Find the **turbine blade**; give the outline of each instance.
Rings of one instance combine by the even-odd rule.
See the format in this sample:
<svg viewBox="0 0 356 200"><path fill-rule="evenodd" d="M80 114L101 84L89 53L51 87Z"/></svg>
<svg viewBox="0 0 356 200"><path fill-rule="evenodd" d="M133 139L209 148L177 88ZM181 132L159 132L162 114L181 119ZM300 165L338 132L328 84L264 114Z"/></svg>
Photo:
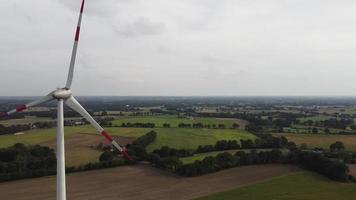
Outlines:
<svg viewBox="0 0 356 200"><path fill-rule="evenodd" d="M76 29L74 42L73 46L72 53L71 57L69 70L66 84L65 88L69 89L72 83L73 78L74 70L75 63L77 50L79 38L80 33L80 29L82 18L82 12L83 14L85 0L82 0L79 17L77 27Z"/></svg>
<svg viewBox="0 0 356 200"><path fill-rule="evenodd" d="M6 112L2 112L0 113L0 117L4 117L18 112L21 112L31 107L44 103L48 102L54 99L55 98L51 95L53 94L48 94L48 95L27 104L19 105L14 109L10 111Z"/></svg>
<svg viewBox="0 0 356 200"><path fill-rule="evenodd" d="M70 107L72 109L80 114L95 127L97 131L109 141L111 142L111 144L121 152L123 157L128 160L132 160L132 159L128 154L126 148L122 147L114 140L113 139L111 135L98 124L95 120L80 104L72 95L71 97L66 100L66 105Z"/></svg>

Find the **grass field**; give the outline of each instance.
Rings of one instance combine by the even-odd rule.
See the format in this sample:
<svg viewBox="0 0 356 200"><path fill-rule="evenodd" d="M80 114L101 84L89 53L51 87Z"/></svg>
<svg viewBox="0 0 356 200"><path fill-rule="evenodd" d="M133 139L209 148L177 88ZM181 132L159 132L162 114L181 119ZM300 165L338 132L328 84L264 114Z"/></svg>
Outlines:
<svg viewBox="0 0 356 200"><path fill-rule="evenodd" d="M317 111L317 112L322 113L332 114L336 113L349 114L356 114L356 108L352 106L348 106L348 107L339 108L333 107L329 107L319 108Z"/></svg>
<svg viewBox="0 0 356 200"><path fill-rule="evenodd" d="M23 117L25 118L19 119L14 119L0 120L0 124L6 126L17 125L30 124L38 122L54 122L57 120L49 117L45 117L27 116ZM66 120L76 120L81 119L81 117L67 117Z"/></svg>
<svg viewBox="0 0 356 200"><path fill-rule="evenodd" d="M225 139L226 140L255 139L256 137L252 134L248 132L243 130L223 129L209 129L173 128L167 128L163 129L154 129L157 133L157 137L155 141L146 148L149 152L155 149L159 148L163 146L168 146L174 148L196 149L200 145L204 145L215 144L216 141Z"/></svg>
<svg viewBox="0 0 356 200"><path fill-rule="evenodd" d="M243 130L227 129L204 129L182 128L156 128L152 129L146 128L121 128L114 127L106 129L113 135L126 137L135 138L143 135L151 130L157 131L157 138L155 142L148 146L148 152L166 145L175 148L184 148L195 149L200 145L215 144L216 141L224 139L229 140L233 139L237 140L244 139L254 139L255 136ZM106 141L101 136L97 134L95 129L88 125L85 126L65 127L66 150L67 154L66 158L68 165L77 165L97 161L100 154L99 151L94 150L89 146L96 146L100 141L102 142ZM55 127L50 129L44 129L27 131L24 135L0 135L0 148L7 147L17 143L22 143L32 145L38 144L52 147L55 148L56 131Z"/></svg>
<svg viewBox="0 0 356 200"><path fill-rule="evenodd" d="M43 122L54 121L57 119L53 119L48 117L42 117L26 116L25 118L21 119L17 119L1 120L0 123L2 125L7 126L23 124L26 124L38 122Z"/></svg>
<svg viewBox="0 0 356 200"><path fill-rule="evenodd" d="M196 154L194 156L184 157L179 159L184 163L182 164L185 164L192 163L196 161L197 160L203 160L205 157L210 156L215 156L220 153L227 152L232 153L232 154L240 150L228 150L224 151L217 151L204 153Z"/></svg>
<svg viewBox="0 0 356 200"><path fill-rule="evenodd" d="M356 199L356 184L350 183L343 183L332 181L321 176L310 172L299 172L297 173L275 178L271 180L242 187L228 191L197 199L198 200L270 200L339 200L347 200Z"/></svg>
<svg viewBox="0 0 356 200"><path fill-rule="evenodd" d="M173 115L157 115L155 116L126 116L120 117L112 123L115 125L120 125L123 123L129 123L127 122L134 123L138 122L143 123L153 123L158 127L163 127L163 124L166 123L170 124L171 127L178 127L179 122L180 123L187 123L191 124L195 123L199 123L199 122L205 125L209 125L216 124L214 125L223 124L227 127L225 128L229 128L231 127L233 123L235 123L239 124L241 129L245 129L244 128L247 123L245 120L236 119L222 118L178 118L177 116Z"/></svg>
<svg viewBox="0 0 356 200"><path fill-rule="evenodd" d="M302 122L309 121L307 120L316 121L322 121L327 120L333 117L329 116L321 115L317 115L315 116L306 117L302 118L298 118L298 120L300 120Z"/></svg>
<svg viewBox="0 0 356 200"><path fill-rule="evenodd" d="M317 128L319 134L326 134L325 131L325 127L309 126L297 124L292 124L292 126L285 131L289 131L289 133L307 133L305 134L311 133L313 128ZM346 132L350 132L351 133L355 131L353 131L341 129L332 128L328 128L331 134L336 134L342 131Z"/></svg>
<svg viewBox="0 0 356 200"><path fill-rule="evenodd" d="M346 150L351 151L356 151L356 135L332 135L312 134L287 134L277 133L273 135L280 136L284 136L290 141L292 141L299 145L304 143L305 144L309 147L319 147L323 148L328 149L330 145L331 144L337 141L340 141L344 143Z"/></svg>

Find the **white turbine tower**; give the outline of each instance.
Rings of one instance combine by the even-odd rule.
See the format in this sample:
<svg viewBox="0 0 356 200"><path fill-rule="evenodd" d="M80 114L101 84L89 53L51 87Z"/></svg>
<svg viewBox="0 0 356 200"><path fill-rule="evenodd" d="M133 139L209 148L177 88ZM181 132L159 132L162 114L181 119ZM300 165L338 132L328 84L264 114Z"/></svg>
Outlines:
<svg viewBox="0 0 356 200"><path fill-rule="evenodd" d="M95 127L97 131L107 139L116 148L120 151L122 155L125 159L132 160L130 156L127 153L126 149L122 147L111 137L109 133L102 128L94 119L80 104L74 97L70 89L73 77L74 68L76 56L77 49L79 38L82 15L84 7L84 0L82 0L78 22L76 30L74 43L72 53L67 81L65 87L53 91L44 97L37 100L24 105L19 105L14 109L8 112L4 113L0 113L0 117L4 117L15 113L20 112L29 108L35 106L54 100L58 100L57 109L57 146L56 150L57 158L57 200L65 200L66 198L65 168L65 162L64 139L64 123L63 104L64 102L71 108L80 114Z"/></svg>

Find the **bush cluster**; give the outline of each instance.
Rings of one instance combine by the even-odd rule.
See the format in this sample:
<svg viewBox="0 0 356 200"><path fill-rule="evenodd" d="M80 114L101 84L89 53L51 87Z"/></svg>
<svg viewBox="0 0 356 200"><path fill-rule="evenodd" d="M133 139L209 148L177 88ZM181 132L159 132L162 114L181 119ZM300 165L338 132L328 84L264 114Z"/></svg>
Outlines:
<svg viewBox="0 0 356 200"><path fill-rule="evenodd" d="M296 150L289 153L288 158L288 160L290 163L299 165L309 170L314 171L318 173L328 177L331 179L339 181L344 181L348 180L349 177L348 172L348 166L342 161L338 159L329 158L327 157L322 153L321 152Z"/></svg>
<svg viewBox="0 0 356 200"><path fill-rule="evenodd" d="M211 129L209 128L218 129L224 129L227 127L223 124L204 124L200 122L198 123L192 123L194 124L186 123L179 123L178 126L180 128L206 128ZM231 127L233 128L237 128L240 126L237 124L235 124Z"/></svg>
<svg viewBox="0 0 356 200"><path fill-rule="evenodd" d="M159 149L154 150L152 153L155 154L159 155L161 157L182 157L193 156L194 154L195 153L191 150L181 149L177 149L171 148L167 146L164 146Z"/></svg>
<svg viewBox="0 0 356 200"><path fill-rule="evenodd" d="M266 151L262 151L258 152L254 150L249 153L242 151L237 151L234 155L230 153L226 152L221 153L214 157L212 156L205 157L202 161L197 160L194 163L182 165L176 171L179 175L186 176L196 176L204 174L218 171L224 169L240 166L246 165L261 164L274 163L281 162L283 158L282 152L277 149L276 150Z"/></svg>
<svg viewBox="0 0 356 200"><path fill-rule="evenodd" d="M0 135L9 134L13 134L19 132L26 131L31 129L31 126L26 124L27 125L19 125L5 126L0 124Z"/></svg>
<svg viewBox="0 0 356 200"><path fill-rule="evenodd" d="M269 134L263 134L259 135L260 138L254 141L250 139L242 140L244 139L241 139L239 144L237 140L223 140L217 141L215 145L200 145L195 152L196 153L201 153L215 151L229 150L238 149L243 149L264 148L290 148L291 146L295 146L294 143L288 143L288 141L284 136L280 137L275 137Z"/></svg>
<svg viewBox="0 0 356 200"><path fill-rule="evenodd" d="M134 123L126 122L128 123L123 123L122 122L121 127L129 127L144 128L154 128L155 126L155 124L153 123L140 123L138 122Z"/></svg>
<svg viewBox="0 0 356 200"><path fill-rule="evenodd" d="M14 180L16 179L45 176L57 173L56 172L56 157L53 149L47 147L43 147L38 145L34 146L26 146L23 144L16 144L11 147L0 149L0 181Z"/></svg>

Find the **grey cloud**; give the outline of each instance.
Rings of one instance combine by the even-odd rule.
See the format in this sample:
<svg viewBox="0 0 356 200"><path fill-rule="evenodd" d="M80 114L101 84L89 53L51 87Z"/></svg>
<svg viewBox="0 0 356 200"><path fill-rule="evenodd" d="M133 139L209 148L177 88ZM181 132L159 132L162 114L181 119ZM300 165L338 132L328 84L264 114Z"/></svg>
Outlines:
<svg viewBox="0 0 356 200"><path fill-rule="evenodd" d="M356 20L356 0L300 0L296 1L274 0L168 0L86 0L86 6L78 52L73 89L79 95L287 95L355 95L356 85L353 81L356 76ZM0 87L0 95L41 95L64 82L67 72L80 0L60 0L56 1L40 0L32 1L12 0L2 2L0 9L0 61L0 72L4 78L0 80L0 85L8 85L12 78L21 79L10 87ZM41 74L41 79L36 78Z"/></svg>
<svg viewBox="0 0 356 200"><path fill-rule="evenodd" d="M98 17L107 16L111 16L115 15L118 9L118 6L123 4L124 5L128 3L132 2L132 0L86 0L85 7L85 11L87 15L100 16ZM78 12L80 7L81 1L82 0L58 0L60 4L61 4L67 8L74 12Z"/></svg>
<svg viewBox="0 0 356 200"><path fill-rule="evenodd" d="M145 35L156 35L163 32L165 28L165 24L157 22L152 22L150 19L141 17L131 23L113 25L115 28L115 30L118 34L123 35L129 37L135 37Z"/></svg>

